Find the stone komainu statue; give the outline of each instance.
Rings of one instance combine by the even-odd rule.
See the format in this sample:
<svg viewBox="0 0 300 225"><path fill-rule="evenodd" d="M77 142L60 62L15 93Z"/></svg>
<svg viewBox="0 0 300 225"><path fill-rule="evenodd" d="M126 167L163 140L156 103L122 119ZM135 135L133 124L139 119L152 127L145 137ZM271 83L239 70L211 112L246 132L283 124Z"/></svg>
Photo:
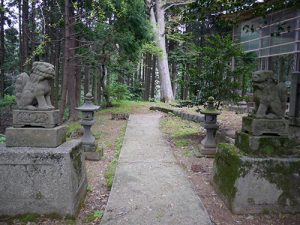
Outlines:
<svg viewBox="0 0 300 225"><path fill-rule="evenodd" d="M52 64L44 62L34 62L30 76L26 73L21 73L17 78L15 86L16 95L16 99L19 109L38 110L49 110L54 109L51 103L50 97L51 89L50 84L50 80L54 79L55 73L54 67Z"/></svg>
<svg viewBox="0 0 300 225"><path fill-rule="evenodd" d="M254 97L255 107L254 116L258 118L282 118L284 115L286 110L287 94L287 89L284 83L279 83L277 84L273 77L273 71L258 71L253 73L252 79L254 92Z"/></svg>

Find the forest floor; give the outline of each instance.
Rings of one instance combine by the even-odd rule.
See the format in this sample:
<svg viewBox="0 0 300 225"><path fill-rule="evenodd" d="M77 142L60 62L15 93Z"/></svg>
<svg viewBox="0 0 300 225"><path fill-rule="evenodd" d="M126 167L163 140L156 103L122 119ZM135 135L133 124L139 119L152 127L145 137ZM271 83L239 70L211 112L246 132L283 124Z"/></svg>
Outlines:
<svg viewBox="0 0 300 225"><path fill-rule="evenodd" d="M262 224L269 225L294 225L299 224L300 218L300 214L272 214L272 213L260 215L233 215L227 208L215 192L210 183L212 169L213 159L209 158L198 158L196 156L199 151L200 142L204 138L205 132L203 128L197 123L183 120L170 114L165 114L161 122L161 128L170 144L179 163L186 171L189 178L193 184L196 192L200 197L208 212L213 223L219 225L258 225ZM149 107L156 103L133 103L127 102L118 105L115 107L102 110L96 113L96 123L93 127L93 132L98 142L99 148L105 149L103 157L100 161L86 161L86 165L88 180L88 192L76 219L63 219L40 217L33 215L26 215L17 219L8 218L5 220L0 220L0 225L12 224L43 225L79 225L83 224L94 225L100 224L101 218L104 212L110 192L105 173L111 166L116 157L116 153L121 147L122 142L127 122L126 120L111 120L111 113L115 112L120 113L149 113ZM240 129L242 116L228 111L223 111L218 118L221 129L228 129L234 131ZM183 108L179 110L194 112L195 108ZM70 135L76 138L76 131L74 131L75 135Z"/></svg>

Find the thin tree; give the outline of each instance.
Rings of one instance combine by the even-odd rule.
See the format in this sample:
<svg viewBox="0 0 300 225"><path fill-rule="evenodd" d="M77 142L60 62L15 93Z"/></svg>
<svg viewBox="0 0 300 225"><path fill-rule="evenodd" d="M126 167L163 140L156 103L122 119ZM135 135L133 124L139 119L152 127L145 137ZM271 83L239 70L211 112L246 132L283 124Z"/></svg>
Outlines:
<svg viewBox="0 0 300 225"><path fill-rule="evenodd" d="M71 0L65 0L65 5L64 9L65 15L65 33L64 56L63 79L62 92L60 112L62 119L64 114L66 102L67 98L68 100L70 111L69 119L74 120L78 119L78 113L75 109L77 105L76 96L76 77L75 69L76 71L75 56L76 58L75 51L76 44L75 33L75 23L74 8Z"/></svg>
<svg viewBox="0 0 300 225"><path fill-rule="evenodd" d="M4 81L5 77L4 70L5 49L5 40L4 36L5 34L4 29L5 17L4 0L1 0L0 7L0 99L4 97Z"/></svg>

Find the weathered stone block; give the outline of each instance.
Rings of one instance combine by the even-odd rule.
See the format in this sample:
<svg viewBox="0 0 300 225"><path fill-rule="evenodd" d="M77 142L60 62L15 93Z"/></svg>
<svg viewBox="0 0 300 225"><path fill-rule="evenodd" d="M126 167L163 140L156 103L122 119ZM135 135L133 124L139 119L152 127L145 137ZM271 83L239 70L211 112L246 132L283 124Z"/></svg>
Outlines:
<svg viewBox="0 0 300 225"><path fill-rule="evenodd" d="M14 110L13 113L13 126L16 127L26 127L24 126L40 127L51 128L61 124L61 120L59 114L59 110L50 110L46 111L34 110Z"/></svg>
<svg viewBox="0 0 300 225"><path fill-rule="evenodd" d="M85 159L93 161L98 161L102 158L103 154L103 151L99 149L98 148L97 144L93 143L94 144L82 144L82 148L84 152L85 156Z"/></svg>
<svg viewBox="0 0 300 225"><path fill-rule="evenodd" d="M62 216L74 216L86 192L87 182L86 172L81 144L80 140L72 140L65 143L56 148L38 148L20 147L8 148L2 145L0 147L0 215L17 215L29 213L46 214L54 214Z"/></svg>
<svg viewBox="0 0 300 225"><path fill-rule="evenodd" d="M65 126L57 126L59 127L51 128L39 128L35 127L21 128L17 128L11 127L6 129L6 140L7 138L6 145L8 147L41 147L54 148L60 145L65 142L66 139L65 134Z"/></svg>
<svg viewBox="0 0 300 225"><path fill-rule="evenodd" d="M238 148L242 151L250 155L263 156L274 156L287 155L296 154L296 150L295 148L296 144L292 139L291 141L288 137L280 136L265 135L261 136L254 136L244 132L238 132L236 138L235 143Z"/></svg>
<svg viewBox="0 0 300 225"><path fill-rule="evenodd" d="M258 136L259 135L271 135L269 134L276 135L283 135L287 136L288 134L288 121L284 119L272 119L256 118L248 116L249 117L243 117L242 120L242 131L246 132L250 134Z"/></svg>
<svg viewBox="0 0 300 225"><path fill-rule="evenodd" d="M219 144L218 151L215 157L213 174L213 178L212 182L215 188L231 211L237 214L260 213L266 211L270 211L288 213L293 213L300 212L300 157L277 158L273 157L269 157L263 158L243 156L238 149L234 145L226 144Z"/></svg>

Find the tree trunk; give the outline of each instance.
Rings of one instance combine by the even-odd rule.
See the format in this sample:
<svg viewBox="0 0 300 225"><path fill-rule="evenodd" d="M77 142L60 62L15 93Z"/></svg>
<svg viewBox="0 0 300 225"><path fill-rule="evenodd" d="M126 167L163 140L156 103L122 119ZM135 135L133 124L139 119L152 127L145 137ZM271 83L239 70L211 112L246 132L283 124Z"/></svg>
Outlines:
<svg viewBox="0 0 300 225"><path fill-rule="evenodd" d="M155 97L155 88L156 84L155 86L156 76L156 56L153 56L152 62L151 81L151 91L150 95L153 100Z"/></svg>
<svg viewBox="0 0 300 225"><path fill-rule="evenodd" d="M88 65L84 65L84 95L86 95L89 91L89 67Z"/></svg>
<svg viewBox="0 0 300 225"><path fill-rule="evenodd" d="M151 56L148 52L146 55L145 65L146 65L145 71L144 88L144 100L147 101L149 100L150 91L150 87L151 71Z"/></svg>
<svg viewBox="0 0 300 225"><path fill-rule="evenodd" d="M150 20L152 24L154 32L154 36L155 42L158 48L162 51L160 55L159 53L158 60L158 68L160 76L161 96L161 101L168 102L170 102L174 100L172 89L170 76L168 63L168 59L166 50L165 35L165 11L162 6L163 6L162 1L160 0L155 0L156 4L156 18L153 7L150 8Z"/></svg>
<svg viewBox="0 0 300 225"><path fill-rule="evenodd" d="M22 70L28 71L29 69L29 65L27 61L29 58L29 38L30 32L28 23L29 21L29 9L28 0L23 0L22 9L22 44L21 61Z"/></svg>
<svg viewBox="0 0 300 225"><path fill-rule="evenodd" d="M34 52L36 47L36 36L37 38L36 29L36 0L32 0L31 3L31 10L30 19L31 23L30 38L30 54ZM38 56L34 56L33 61L38 61L40 60Z"/></svg>
<svg viewBox="0 0 300 225"><path fill-rule="evenodd" d="M1 4L0 5L3 10L1 11L0 16L0 99L4 97L4 88L5 72L4 68L5 50L5 41L4 34L5 36L4 27L5 20L4 13L4 0L1 0Z"/></svg>
<svg viewBox="0 0 300 225"><path fill-rule="evenodd" d="M103 64L101 69L102 73L100 81L102 89L104 100L105 98L106 105L107 107L111 107L112 105L111 100L110 102L110 98L109 91L107 89L109 86L110 81L108 80L110 79L108 75L107 70L104 64Z"/></svg>
<svg viewBox="0 0 300 225"><path fill-rule="evenodd" d="M55 89L54 96L55 94L54 100L56 109L58 107L59 95L61 93L60 88L60 56L61 46L60 40L55 46L55 56L56 54L55 61L55 70L56 68L55 75Z"/></svg>
<svg viewBox="0 0 300 225"><path fill-rule="evenodd" d="M177 88L177 67L176 63L172 63L172 88L174 96L174 98L176 98Z"/></svg>
<svg viewBox="0 0 300 225"><path fill-rule="evenodd" d="M76 100L76 93L75 95L76 87L76 81L75 72L76 68L75 61L75 29L74 27L75 23L74 10L73 5L71 0L65 0L65 7L64 5L65 12L65 33L64 56L63 80L62 90L62 94L60 111L61 117L63 117L66 103L67 95L69 103L70 110L70 114L69 119L74 120L78 119L78 111L74 109L77 105Z"/></svg>

